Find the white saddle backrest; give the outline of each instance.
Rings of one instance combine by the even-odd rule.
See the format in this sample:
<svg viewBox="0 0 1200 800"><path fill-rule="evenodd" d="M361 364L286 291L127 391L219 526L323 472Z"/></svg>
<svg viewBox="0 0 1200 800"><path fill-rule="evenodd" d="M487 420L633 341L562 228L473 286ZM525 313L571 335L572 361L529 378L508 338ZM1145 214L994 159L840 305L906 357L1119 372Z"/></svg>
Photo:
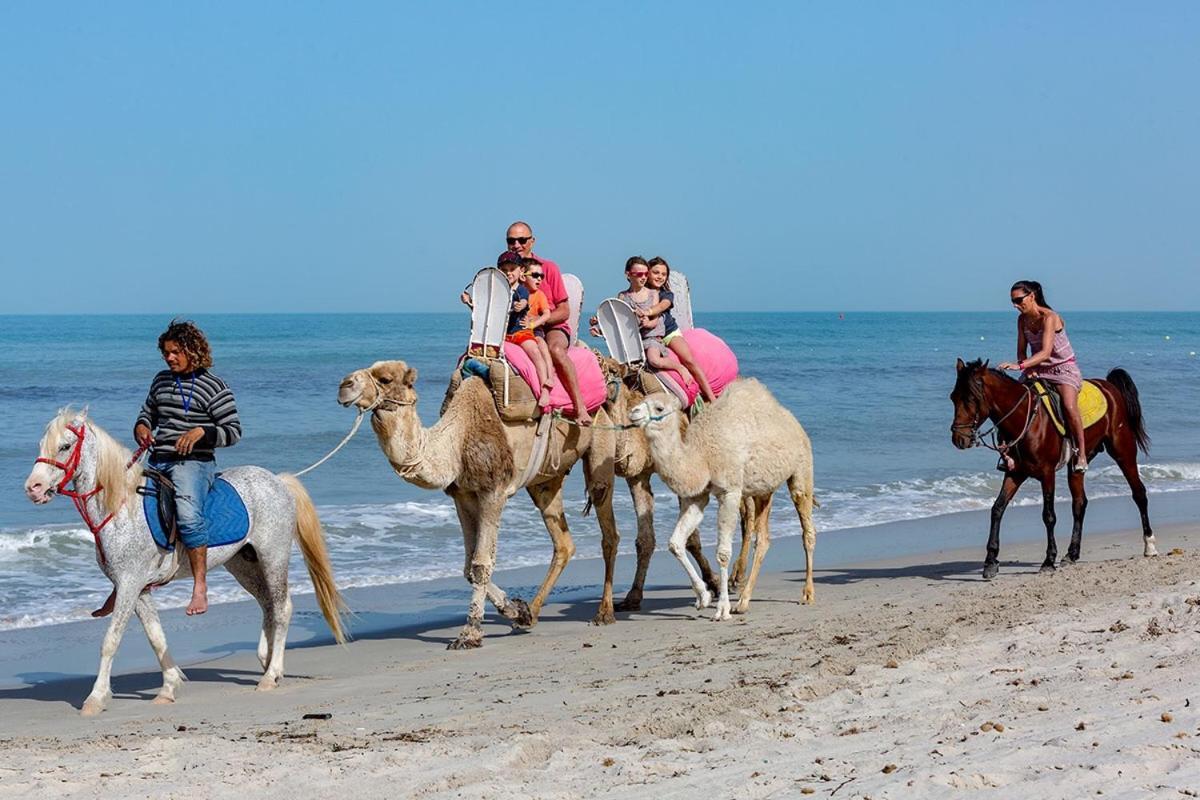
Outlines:
<svg viewBox="0 0 1200 800"><path fill-rule="evenodd" d="M470 292L472 303L470 345L480 344L500 348L503 344L506 333L511 304L512 290L504 273L499 268L487 267L479 270L472 282Z"/></svg>
<svg viewBox="0 0 1200 800"><path fill-rule="evenodd" d="M669 280L669 288L674 294L674 302L671 313L681 331L691 330L695 327L693 318L689 284L685 275L681 272L672 269Z"/></svg>
<svg viewBox="0 0 1200 800"><path fill-rule="evenodd" d="M561 276L568 295L569 309L568 323L571 333L569 345L574 347L578 338L579 325L582 309L584 294L583 284L577 276L568 273Z"/></svg>
<svg viewBox="0 0 1200 800"><path fill-rule="evenodd" d="M616 298L609 298L601 303L596 315L599 328L612 358L625 365L641 364L645 358L638 320L633 309L626 301Z"/></svg>

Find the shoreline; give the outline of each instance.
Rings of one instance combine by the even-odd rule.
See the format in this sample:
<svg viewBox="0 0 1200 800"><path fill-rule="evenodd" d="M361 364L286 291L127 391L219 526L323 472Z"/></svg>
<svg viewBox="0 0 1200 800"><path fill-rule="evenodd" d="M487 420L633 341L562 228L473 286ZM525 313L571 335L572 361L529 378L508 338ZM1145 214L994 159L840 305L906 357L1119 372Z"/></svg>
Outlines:
<svg viewBox="0 0 1200 800"><path fill-rule="evenodd" d="M987 535L988 511L968 511L818 534L814 571L818 587L826 573L901 560L917 563L953 552L965 571L979 577ZM401 637L433 629L448 630L447 642L462 623L471 591L460 577L346 589L345 595L354 615L348 624L356 640ZM96 620L83 620L0 631L0 689L86 680L90 688L107 622ZM255 650L260 622L259 607L247 596L244 600L216 604L203 617L187 618L174 609L163 611L162 619L172 654L181 667L209 664ZM597 606L602 587L603 561L595 557L572 559L549 598L546 608L570 606L572 619L588 622ZM1087 560L1090 540L1120 532L1133 554L1142 552L1136 510L1128 497L1092 500L1085 525L1082 556ZM675 593L683 605L690 594L682 568L664 548L673 517L659 511L657 549L646 580L647 591ZM1200 517L1200 491L1155 494L1151 510L1161 553L1172 547L1159 531ZM333 642L310 594L293 595L296 607L289 636L289 650L331 646ZM1011 506L1006 514L1001 543L1002 569L1014 546L1045 543L1039 506ZM132 620L114 665L114 675L157 668L138 621ZM764 577L803 569L804 555L799 535L775 538L763 566ZM545 565L497 570L495 581L511 596L531 597L545 574ZM634 570L635 556L628 554L618 557L614 594L617 601L625 595ZM1057 533L1060 556L1065 552L1070 530L1070 507L1059 503ZM490 636L507 628L489 605L487 615ZM630 535L622 537L622 544L632 544L632 525L627 525ZM789 510L778 504L773 519ZM711 546L705 552L713 560Z"/></svg>

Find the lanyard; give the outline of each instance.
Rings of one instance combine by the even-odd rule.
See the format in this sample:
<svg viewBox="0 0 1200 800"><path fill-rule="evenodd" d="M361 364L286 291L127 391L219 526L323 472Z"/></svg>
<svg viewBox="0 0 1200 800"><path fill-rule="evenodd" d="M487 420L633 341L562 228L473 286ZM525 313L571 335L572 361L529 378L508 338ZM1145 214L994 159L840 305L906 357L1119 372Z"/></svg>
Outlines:
<svg viewBox="0 0 1200 800"><path fill-rule="evenodd" d="M195 374L193 371L191 377L191 382L188 394L184 397L181 381L177 375L174 378L176 386L183 404L183 408L185 415L189 413L194 393L195 383Z"/></svg>

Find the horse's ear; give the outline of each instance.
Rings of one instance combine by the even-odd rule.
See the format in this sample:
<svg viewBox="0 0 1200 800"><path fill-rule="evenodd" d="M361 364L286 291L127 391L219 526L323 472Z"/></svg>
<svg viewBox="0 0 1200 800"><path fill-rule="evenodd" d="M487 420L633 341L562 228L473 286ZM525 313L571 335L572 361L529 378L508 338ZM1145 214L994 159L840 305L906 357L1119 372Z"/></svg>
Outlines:
<svg viewBox="0 0 1200 800"><path fill-rule="evenodd" d="M403 386L404 385L411 388L415 385L418 373L416 367L408 367L402 379Z"/></svg>
<svg viewBox="0 0 1200 800"><path fill-rule="evenodd" d="M990 359L985 359L982 365L982 368L986 370L988 368L990 361Z"/></svg>
<svg viewBox="0 0 1200 800"><path fill-rule="evenodd" d="M89 409L85 404L75 415L72 424L76 426L83 424L87 418Z"/></svg>
<svg viewBox="0 0 1200 800"><path fill-rule="evenodd" d="M965 363L960 357L956 359L956 371L961 372L965 367Z"/></svg>

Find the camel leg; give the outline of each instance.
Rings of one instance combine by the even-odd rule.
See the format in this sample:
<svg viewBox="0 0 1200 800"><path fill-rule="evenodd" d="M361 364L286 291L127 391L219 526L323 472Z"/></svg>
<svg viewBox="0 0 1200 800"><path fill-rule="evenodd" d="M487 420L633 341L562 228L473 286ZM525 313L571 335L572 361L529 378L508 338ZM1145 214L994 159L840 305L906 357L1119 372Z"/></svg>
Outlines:
<svg viewBox="0 0 1200 800"><path fill-rule="evenodd" d="M165 634L149 591L143 591L138 597L134 610L142 624L155 655L163 672L163 685L153 702L157 704L171 703L175 701L175 694L185 679L185 675L175 663L168 650Z"/></svg>
<svg viewBox="0 0 1200 800"><path fill-rule="evenodd" d="M561 489L564 476L558 476L546 482L528 487L528 492L541 513L545 524L553 542L554 552L548 572L536 595L530 604L530 613L535 624L547 596L557 581L559 576L574 553L575 548L564 514Z"/></svg>
<svg viewBox="0 0 1200 800"><path fill-rule="evenodd" d="M718 527L717 560L719 571L719 593L713 620L722 621L730 618L730 604L728 586L729 568L732 557L732 536L742 507L742 494L740 489L732 489L718 495L717 529Z"/></svg>
<svg viewBox="0 0 1200 800"><path fill-rule="evenodd" d="M752 516L744 520L744 538L748 538L752 530L754 534L754 558L745 584L740 593L739 602L734 609L735 614L747 613L760 569L770 544L769 519L773 498L773 494L764 497L750 499L749 509ZM747 508L746 501L743 501L743 515Z"/></svg>
<svg viewBox="0 0 1200 800"><path fill-rule="evenodd" d="M686 541L686 549L695 561L702 579L711 593L715 595L719 593L718 576L712 569L703 552L698 527L691 531ZM683 513L684 499L679 499L680 513Z"/></svg>
<svg viewBox="0 0 1200 800"><path fill-rule="evenodd" d="M142 577L132 579L126 576L121 576L124 580L116 585L116 596L113 613L102 643L100 664L97 677L92 690L84 702L81 711L82 716L96 716L103 710L111 696L111 674L112 664L127 625L134 612L140 594L146 583Z"/></svg>
<svg viewBox="0 0 1200 800"><path fill-rule="evenodd" d="M504 491L478 497L478 523L474 538L474 547L470 552L468 567L468 576L472 589L467 621L457 638L447 647L454 650L481 647L483 637L482 624L488 591L495 560L500 518L506 499Z"/></svg>
<svg viewBox="0 0 1200 800"><path fill-rule="evenodd" d="M752 538L755 527L755 519L757 511L756 499L751 497L743 497L740 512L741 518L742 540L739 554L730 573L729 584L731 590L736 589L746 578L746 572Z"/></svg>
<svg viewBox="0 0 1200 800"><path fill-rule="evenodd" d="M464 540L464 566L463 575L469 584L472 580L472 563L474 558L479 522L480 505L477 497L469 492L459 491L451 494L460 523ZM504 591L490 580L484 594L500 614L511 622L514 628L527 628L533 624L527 603L519 598L509 598Z"/></svg>
<svg viewBox="0 0 1200 800"><path fill-rule="evenodd" d="M711 605L712 595L702 580L700 575L687 558L686 544L689 532L695 531L703 517L703 512L709 497L707 493L692 498L680 499L681 511L670 539L668 548L681 564L688 576L697 600L696 605L697 609L703 609Z"/></svg>
<svg viewBox="0 0 1200 800"><path fill-rule="evenodd" d="M613 512L613 495L614 463L612 455L616 447L611 431L598 430L593 432L590 448L583 456L583 464L586 489L595 509L602 536L601 543L605 567L605 576L601 602L591 624L597 625L615 624L613 597L613 584L620 537Z"/></svg>
<svg viewBox="0 0 1200 800"><path fill-rule="evenodd" d="M788 481L789 494L799 516L802 530L806 561L806 578L802 601L805 605L815 603L815 590L813 580L814 555L817 531L811 515L814 506L813 491L813 481L811 471L808 475L793 475Z"/></svg>
<svg viewBox="0 0 1200 800"><path fill-rule="evenodd" d="M635 510L638 531L636 540L637 566L633 582L624 600L616 606L616 611L635 611L640 609L644 590L644 585L648 568L656 543L653 517L654 499L649 472L627 480Z"/></svg>

